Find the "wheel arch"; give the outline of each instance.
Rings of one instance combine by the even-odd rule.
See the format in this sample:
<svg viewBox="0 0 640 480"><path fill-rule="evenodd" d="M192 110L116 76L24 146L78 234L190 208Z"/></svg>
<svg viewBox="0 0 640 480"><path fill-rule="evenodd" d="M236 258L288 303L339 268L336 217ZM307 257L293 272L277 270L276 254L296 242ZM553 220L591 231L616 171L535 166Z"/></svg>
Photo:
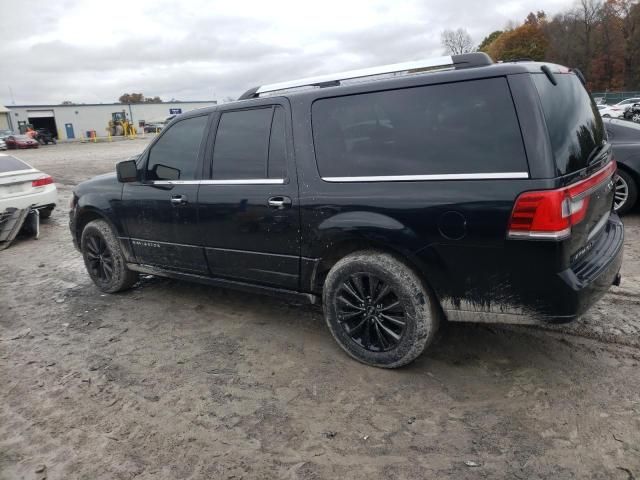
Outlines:
<svg viewBox="0 0 640 480"><path fill-rule="evenodd" d="M635 182L636 183L636 187L640 188L640 172L630 167L624 163L619 162L618 161L617 166L618 169L623 171L631 177Z"/></svg>
<svg viewBox="0 0 640 480"><path fill-rule="evenodd" d="M107 223L114 233L116 237L120 239L119 231L112 220L100 210L92 207L86 207L77 213L74 234L78 247L81 247L81 241L82 233L87 224L95 220L103 220ZM120 243L124 251L128 253L129 249L120 240Z"/></svg>
<svg viewBox="0 0 640 480"><path fill-rule="evenodd" d="M316 264L312 275L311 282L312 293L321 294L323 289L324 283L329 272L338 261L349 255L359 251L368 250L389 254L412 269L418 276L424 284L439 301L439 299L429 281L428 276L428 268L414 253L396 245L392 245L369 238L350 238L334 244Z"/></svg>

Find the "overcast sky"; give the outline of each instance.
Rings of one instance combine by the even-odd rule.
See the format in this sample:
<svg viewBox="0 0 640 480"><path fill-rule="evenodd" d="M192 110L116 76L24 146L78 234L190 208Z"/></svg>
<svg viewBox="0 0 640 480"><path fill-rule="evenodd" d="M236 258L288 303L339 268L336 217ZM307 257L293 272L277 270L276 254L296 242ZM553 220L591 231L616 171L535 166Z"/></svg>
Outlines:
<svg viewBox="0 0 640 480"><path fill-rule="evenodd" d="M313 75L442 55L440 32L446 28L466 28L477 44L492 30L503 28L509 20L522 21L529 11L542 9L552 15L573 5L573 0L362 0L283 1L205 0L110 0L106 2L66 0L25 1L0 0L0 104L33 104L59 103L65 100L81 103L114 102L124 92L141 92L148 96L158 95L164 100L206 100L237 96L252 86Z"/></svg>

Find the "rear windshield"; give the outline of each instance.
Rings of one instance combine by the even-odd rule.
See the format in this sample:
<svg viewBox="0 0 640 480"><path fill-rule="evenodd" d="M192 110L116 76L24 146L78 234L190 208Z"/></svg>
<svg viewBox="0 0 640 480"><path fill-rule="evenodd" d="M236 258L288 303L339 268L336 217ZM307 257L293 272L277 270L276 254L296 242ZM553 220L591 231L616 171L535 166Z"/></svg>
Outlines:
<svg viewBox="0 0 640 480"><path fill-rule="evenodd" d="M540 97L550 139L558 171L562 175L577 171L586 167L593 151L602 145L605 138L603 123L597 107L586 90L574 74L554 74L558 85L553 85L544 73L531 75Z"/></svg>
<svg viewBox="0 0 640 480"><path fill-rule="evenodd" d="M528 167L513 101L505 77L426 86L323 99L315 101L312 108L313 135L319 172L324 179L339 177L440 175L445 174L527 174Z"/></svg>
<svg viewBox="0 0 640 480"><path fill-rule="evenodd" d="M25 170L30 170L32 167L18 159L12 156L0 154L0 173L4 173L9 172Z"/></svg>

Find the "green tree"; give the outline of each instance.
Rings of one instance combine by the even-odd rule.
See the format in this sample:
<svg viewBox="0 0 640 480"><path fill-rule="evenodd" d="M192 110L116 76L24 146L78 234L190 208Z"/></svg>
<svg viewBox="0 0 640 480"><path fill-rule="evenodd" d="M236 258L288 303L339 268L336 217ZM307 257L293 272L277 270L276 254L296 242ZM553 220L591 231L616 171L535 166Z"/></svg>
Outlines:
<svg viewBox="0 0 640 480"><path fill-rule="evenodd" d="M496 30L491 33L483 39L483 40L478 47L478 51L485 52L486 54L486 51L487 47L497 39L500 35L504 33L502 30Z"/></svg>

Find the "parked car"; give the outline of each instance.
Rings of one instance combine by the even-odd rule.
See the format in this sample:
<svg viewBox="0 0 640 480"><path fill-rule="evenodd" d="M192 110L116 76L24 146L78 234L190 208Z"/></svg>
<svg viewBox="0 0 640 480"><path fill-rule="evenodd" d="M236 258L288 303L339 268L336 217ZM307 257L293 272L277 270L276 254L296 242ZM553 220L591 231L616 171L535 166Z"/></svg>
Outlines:
<svg viewBox="0 0 640 480"><path fill-rule="evenodd" d="M5 138L5 143L9 149L19 149L34 148L38 148L39 144L37 141L26 135L11 135Z"/></svg>
<svg viewBox="0 0 640 480"><path fill-rule="evenodd" d="M636 123L640 123L640 102L627 106L623 115L623 118L626 120L632 121Z"/></svg>
<svg viewBox="0 0 640 480"><path fill-rule="evenodd" d="M613 105L607 105L605 109L600 110L600 113L603 118L611 117L612 118L618 118L623 117L625 111L628 106L634 103L640 102L640 98L629 98L617 103Z"/></svg>
<svg viewBox="0 0 640 480"><path fill-rule="evenodd" d="M144 132L147 133L158 133L163 129L165 125L164 123L157 122L155 123L151 123L145 124L144 128Z"/></svg>
<svg viewBox="0 0 640 480"><path fill-rule="evenodd" d="M20 209L31 208L39 210L40 218L49 218L57 203L57 190L52 177L34 168L25 162L13 156L6 154L0 154L0 215L10 208Z"/></svg>
<svg viewBox="0 0 640 480"><path fill-rule="evenodd" d="M13 131L8 129L0 129L0 140L5 140L7 136L13 135Z"/></svg>
<svg viewBox="0 0 640 480"><path fill-rule="evenodd" d="M341 347L354 358L370 365L391 368L411 362L431 343L441 321L524 323L570 322L591 307L620 277L624 229L613 207L615 165L600 116L580 77L563 66L532 62L494 63L483 53L473 53L262 86L247 91L235 102L189 112L173 120L136 159L119 162L115 172L79 184L74 191L69 220L73 241L82 253L88 274L101 291L113 293L133 286L139 272L322 303L327 326Z"/></svg>
<svg viewBox="0 0 640 480"><path fill-rule="evenodd" d="M3 151L8 149L8 148L4 140L5 139L0 138L0 151Z"/></svg>
<svg viewBox="0 0 640 480"><path fill-rule="evenodd" d="M605 119L604 124L606 128L609 141L613 148L613 153L618 166L615 188L614 205L615 210L620 214L628 213L637 203L640 184L640 125L618 119Z"/></svg>

